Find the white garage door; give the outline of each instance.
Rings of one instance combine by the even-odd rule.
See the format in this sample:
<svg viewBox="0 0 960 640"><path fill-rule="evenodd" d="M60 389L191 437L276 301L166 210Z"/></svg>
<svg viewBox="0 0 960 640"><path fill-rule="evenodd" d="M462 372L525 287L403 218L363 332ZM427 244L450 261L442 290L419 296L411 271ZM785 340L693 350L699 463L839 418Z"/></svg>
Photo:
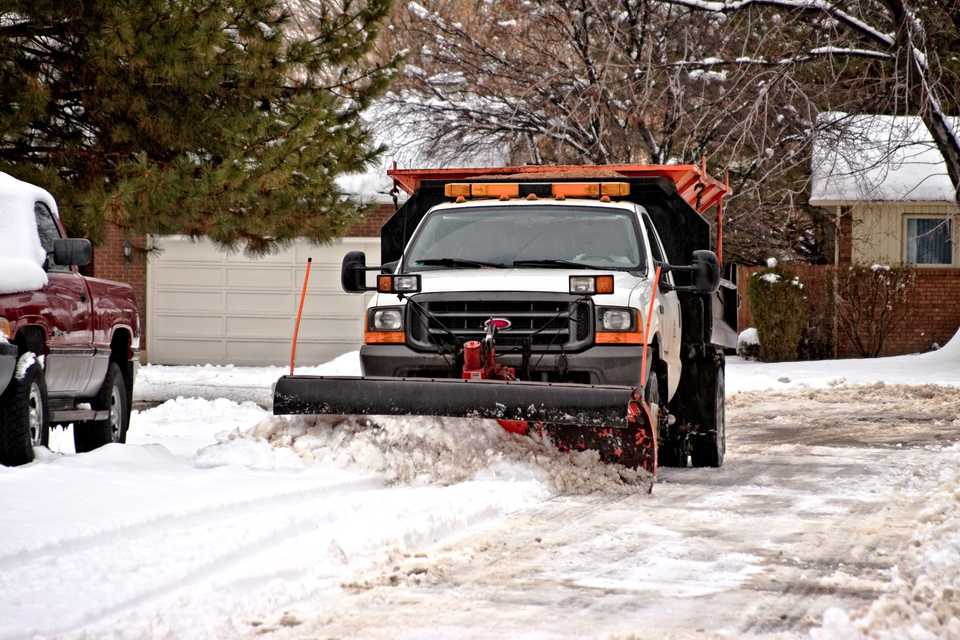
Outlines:
<svg viewBox="0 0 960 640"><path fill-rule="evenodd" d="M152 239L161 251L150 256L147 272L147 346L149 362L164 364L200 364L204 363L249 365L288 364L291 336L307 259L313 257L309 291L304 309L296 362L306 365L321 363L348 351L358 349L362 341L362 318L368 296L344 294L340 287L339 267L342 256L350 250L366 251L369 265L379 264L379 238L345 238L330 246L318 246L302 240L278 253L255 259L238 252L225 252L207 240L195 241L183 236L166 236Z"/></svg>

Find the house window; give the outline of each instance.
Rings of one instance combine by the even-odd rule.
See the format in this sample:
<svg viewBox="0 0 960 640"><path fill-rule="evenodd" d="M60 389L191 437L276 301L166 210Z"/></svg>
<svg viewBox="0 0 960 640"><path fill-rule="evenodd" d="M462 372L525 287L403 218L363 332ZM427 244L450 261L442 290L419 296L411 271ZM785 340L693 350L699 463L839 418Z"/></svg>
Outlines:
<svg viewBox="0 0 960 640"><path fill-rule="evenodd" d="M952 265L952 220L948 217L908 217L906 221L906 262L921 265Z"/></svg>

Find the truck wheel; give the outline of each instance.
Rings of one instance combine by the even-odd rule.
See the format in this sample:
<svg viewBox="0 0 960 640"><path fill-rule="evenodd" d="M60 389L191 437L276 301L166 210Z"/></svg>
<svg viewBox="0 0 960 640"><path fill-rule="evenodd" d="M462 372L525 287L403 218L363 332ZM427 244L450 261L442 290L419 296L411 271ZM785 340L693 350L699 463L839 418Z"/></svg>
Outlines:
<svg viewBox="0 0 960 640"><path fill-rule="evenodd" d="M713 387L711 396L706 399L707 406L703 407L703 419L702 432L692 435L692 443L691 460L694 467L721 467L724 461L725 449L725 381L724 362L722 358L710 369L706 371L702 381L705 387Z"/></svg>
<svg viewBox="0 0 960 640"><path fill-rule="evenodd" d="M49 439L49 415L44 370L38 362L34 362L26 370L21 378L12 380L0 400L0 462L5 465L12 466L30 463L34 458L33 446L47 446Z"/></svg>
<svg viewBox="0 0 960 640"><path fill-rule="evenodd" d="M130 409L126 385L120 368L115 362L111 362L101 390L91 403L93 409L99 411L107 410L110 414L106 420L92 421L74 426L74 444L77 453L88 452L111 442L121 443L125 442L130 415Z"/></svg>

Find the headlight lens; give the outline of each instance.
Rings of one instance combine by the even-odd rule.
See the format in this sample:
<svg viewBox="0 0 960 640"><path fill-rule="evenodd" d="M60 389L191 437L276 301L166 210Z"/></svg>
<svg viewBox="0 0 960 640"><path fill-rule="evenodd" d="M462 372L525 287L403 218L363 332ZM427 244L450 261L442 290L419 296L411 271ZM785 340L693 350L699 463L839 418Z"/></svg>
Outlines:
<svg viewBox="0 0 960 640"><path fill-rule="evenodd" d="M412 275L405 275L403 276L395 276L393 280L394 289L398 292L415 292L419 291L419 277Z"/></svg>
<svg viewBox="0 0 960 640"><path fill-rule="evenodd" d="M592 276L571 276L569 280L570 282L570 293L579 295L592 294L595 292L595 278Z"/></svg>
<svg viewBox="0 0 960 640"><path fill-rule="evenodd" d="M625 309L603 309L601 312L601 328L605 331L628 331L632 329L633 321L633 314L631 310Z"/></svg>
<svg viewBox="0 0 960 640"><path fill-rule="evenodd" d="M402 329L402 313L401 309L392 308L388 309L379 309L374 312L373 317L373 329L379 331L396 331Z"/></svg>
<svg viewBox="0 0 960 640"><path fill-rule="evenodd" d="M6 318L0 317L0 336L8 340L12 340L12 328L10 322Z"/></svg>

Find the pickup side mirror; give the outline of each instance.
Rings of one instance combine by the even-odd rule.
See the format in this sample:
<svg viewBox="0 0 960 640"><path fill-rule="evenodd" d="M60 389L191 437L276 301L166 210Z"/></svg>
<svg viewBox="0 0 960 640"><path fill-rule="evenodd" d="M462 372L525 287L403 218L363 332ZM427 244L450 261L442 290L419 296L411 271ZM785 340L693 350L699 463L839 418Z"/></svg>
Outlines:
<svg viewBox="0 0 960 640"><path fill-rule="evenodd" d="M699 250L693 252L694 282L694 286L698 293L709 295L715 293L719 288L721 277L718 259L715 253L709 250Z"/></svg>
<svg viewBox="0 0 960 640"><path fill-rule="evenodd" d="M54 241L53 259L56 264L63 266L86 266L91 262L92 256L92 246L89 240L83 239L72 238L70 239L58 239Z"/></svg>
<svg viewBox="0 0 960 640"><path fill-rule="evenodd" d="M368 291L366 284L366 258L365 253L358 251L347 252L342 261L341 268L341 281L342 289L348 293L360 293Z"/></svg>

